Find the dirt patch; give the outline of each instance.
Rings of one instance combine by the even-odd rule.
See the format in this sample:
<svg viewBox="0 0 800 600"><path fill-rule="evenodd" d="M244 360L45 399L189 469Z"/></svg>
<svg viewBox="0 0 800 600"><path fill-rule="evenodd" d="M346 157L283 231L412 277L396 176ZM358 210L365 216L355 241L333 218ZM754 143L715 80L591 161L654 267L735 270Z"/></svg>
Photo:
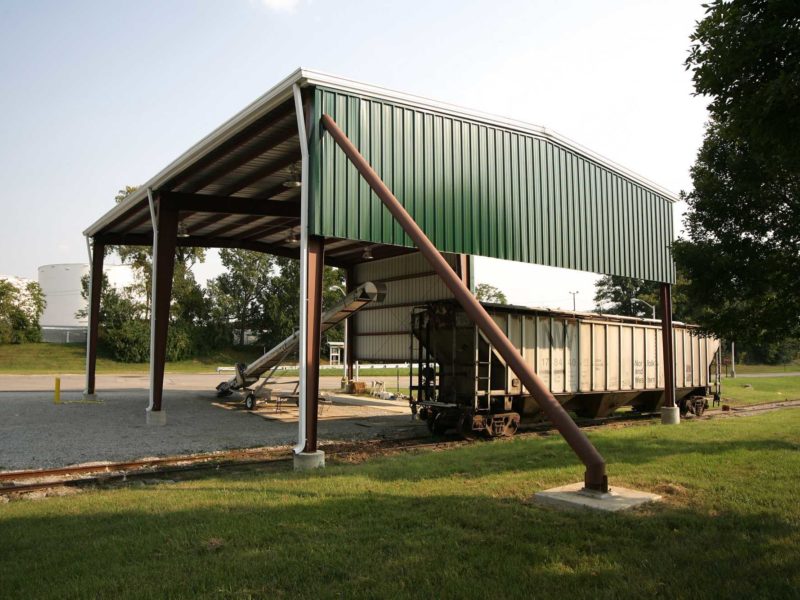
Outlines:
<svg viewBox="0 0 800 600"><path fill-rule="evenodd" d="M680 484L670 483L664 483L656 486L653 491L656 493L661 494L668 496L677 497L686 496L688 493L688 489Z"/></svg>

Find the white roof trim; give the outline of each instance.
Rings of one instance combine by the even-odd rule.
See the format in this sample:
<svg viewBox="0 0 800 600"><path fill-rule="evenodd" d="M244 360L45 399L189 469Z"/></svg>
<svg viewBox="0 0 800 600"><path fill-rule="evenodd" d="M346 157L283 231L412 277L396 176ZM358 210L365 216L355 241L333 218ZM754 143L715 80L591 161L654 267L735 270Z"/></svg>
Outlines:
<svg viewBox="0 0 800 600"><path fill-rule="evenodd" d="M360 82L308 69L299 68L193 146L156 175L140 186L136 192L106 213L83 232L87 236L94 235L131 207L145 200L147 188L157 190L172 178L229 137L242 130L290 97L293 84L328 86L342 91L410 105L435 112L519 131L552 141L630 179L673 202L680 200L676 194L614 162L547 128L426 98Z"/></svg>

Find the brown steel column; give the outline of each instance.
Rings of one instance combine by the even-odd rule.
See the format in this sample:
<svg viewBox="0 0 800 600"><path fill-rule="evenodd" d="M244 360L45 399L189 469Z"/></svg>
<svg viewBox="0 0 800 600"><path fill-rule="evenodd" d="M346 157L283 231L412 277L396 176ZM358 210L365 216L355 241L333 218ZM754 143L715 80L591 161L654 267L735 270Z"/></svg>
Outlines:
<svg viewBox="0 0 800 600"><path fill-rule="evenodd" d="M178 215L177 210L166 203L159 201L158 220L158 230L156 238L156 245L155 270L152 283L155 287L155 301L151 309L155 324L153 330L153 354L151 358L152 365L151 396L153 402L152 411L161 411L169 317L176 248Z"/></svg>
<svg viewBox="0 0 800 600"><path fill-rule="evenodd" d="M317 452L318 407L320 362L321 326L322 292L324 261L324 237L310 236L308 240L308 301L307 322L306 393L306 440L305 453Z"/></svg>
<svg viewBox="0 0 800 600"><path fill-rule="evenodd" d="M349 382L353 379L353 368L355 361L355 342L356 322L354 317L348 317L347 321L345 345L347 349L346 364L346 377ZM356 286L355 267L349 267L346 271L346 292L349 294Z"/></svg>
<svg viewBox="0 0 800 600"><path fill-rule="evenodd" d="M89 293L89 320L87 334L87 369L86 394L95 394L97 350L99 327L101 292L102 291L105 244L94 237L92 247L92 259L90 280L91 286Z"/></svg>
<svg viewBox="0 0 800 600"><path fill-rule="evenodd" d="M470 283L471 279L471 275L469 271L469 263L470 265L469 255L463 254L458 255L457 269L457 273L459 277L466 287L471 291L471 287Z"/></svg>
<svg viewBox="0 0 800 600"><path fill-rule="evenodd" d="M674 347L673 338L672 313L671 284L662 283L660 289L660 299L662 311L662 329L663 361L665 389L665 394L663 406L668 407L675 407L675 401Z"/></svg>
<svg viewBox="0 0 800 600"><path fill-rule="evenodd" d="M586 466L584 482L587 489L606 492L608 488L604 459L551 393L549 389L525 361L523 357L481 305L393 194L330 116L322 114L321 123L341 148L365 180L409 236L432 267L451 291L468 316L477 325L527 389L531 391L535 400L547 417Z"/></svg>

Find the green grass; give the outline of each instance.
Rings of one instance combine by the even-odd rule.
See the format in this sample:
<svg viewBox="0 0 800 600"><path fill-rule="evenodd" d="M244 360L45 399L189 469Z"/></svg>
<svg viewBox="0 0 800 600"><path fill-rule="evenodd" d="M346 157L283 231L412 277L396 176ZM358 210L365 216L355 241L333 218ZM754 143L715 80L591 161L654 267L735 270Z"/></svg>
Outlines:
<svg viewBox="0 0 800 600"><path fill-rule="evenodd" d="M396 598L797 598L800 583L800 504L796 500L800 455L800 408L745 418L688 422L676 427L649 425L591 431L590 436L609 462L610 484L660 492L665 502L624 514L558 512L525 503L534 491L579 480L582 472L565 443L556 435L475 444L439 452L420 452L373 459L361 465L329 466L324 472L220 474L206 479L94 492L42 501L17 501L0 507L0 580L5 598Z"/></svg>
<svg viewBox="0 0 800 600"><path fill-rule="evenodd" d="M800 400L800 376L791 376L787 377L775 377L753 378L742 377L722 379L722 393L723 401L734 406L739 406L791 400Z"/></svg>
<svg viewBox="0 0 800 600"><path fill-rule="evenodd" d="M753 364L736 364L736 371L737 375L756 373L770 373L793 372L800 372L800 360L796 360L790 363L777 365ZM723 367L723 376L725 372Z"/></svg>
<svg viewBox="0 0 800 600"><path fill-rule="evenodd" d="M83 373L85 369L86 349L84 344L62 344L28 343L26 344L0 344L0 374L24 374ZM232 366L238 362L248 363L261 355L263 347L246 347L244 348L229 348L189 360L166 363L166 370L172 372L185 372L189 373L214 372L218 366ZM99 355L97 361L97 373L148 373L150 363L124 363ZM390 378L396 376L397 369L362 369L361 378L367 380L374 377ZM322 375L341 375L342 366L330 367L323 364ZM295 369L278 372L280 376L297 377L299 372ZM408 369L400 369L401 381L408 376Z"/></svg>
<svg viewBox="0 0 800 600"><path fill-rule="evenodd" d="M22 374L83 373L85 369L86 349L84 344L59 344L29 343L0 345L0 374ZM232 348L223 350L190 360L166 363L166 370L174 372L212 372L219 366L231 366L237 362L248 362L260 355L260 348ZM126 363L118 362L103 356L97 356L97 373L148 373L150 363Z"/></svg>

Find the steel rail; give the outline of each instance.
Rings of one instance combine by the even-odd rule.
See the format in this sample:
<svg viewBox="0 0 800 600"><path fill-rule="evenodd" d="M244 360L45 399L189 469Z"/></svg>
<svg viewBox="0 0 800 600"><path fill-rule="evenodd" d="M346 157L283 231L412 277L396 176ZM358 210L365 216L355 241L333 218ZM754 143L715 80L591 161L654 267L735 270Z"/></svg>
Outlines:
<svg viewBox="0 0 800 600"><path fill-rule="evenodd" d="M430 265L439 275L468 315L487 337L534 398L546 416L558 430L585 466L584 484L586 489L602 492L609 491L605 460L556 399L544 383L527 364L521 355L443 257L363 156L329 115L322 114L321 124L347 156L368 184L413 241Z"/></svg>

